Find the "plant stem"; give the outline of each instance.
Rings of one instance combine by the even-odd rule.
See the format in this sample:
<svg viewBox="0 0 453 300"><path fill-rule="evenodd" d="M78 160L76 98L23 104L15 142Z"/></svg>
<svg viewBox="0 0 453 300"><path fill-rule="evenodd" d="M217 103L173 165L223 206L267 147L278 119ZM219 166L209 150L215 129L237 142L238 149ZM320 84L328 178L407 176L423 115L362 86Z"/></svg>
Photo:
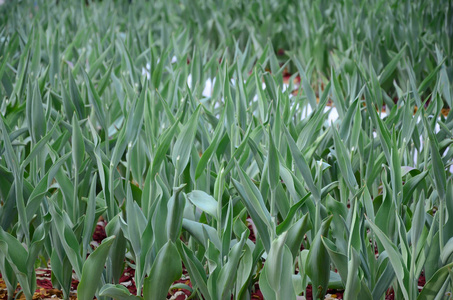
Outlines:
<svg viewBox="0 0 453 300"><path fill-rule="evenodd" d="M79 173L77 169L78 168L75 168L74 181L74 200L73 211L73 215L72 213L74 223L76 223L79 215L79 206L78 191Z"/></svg>

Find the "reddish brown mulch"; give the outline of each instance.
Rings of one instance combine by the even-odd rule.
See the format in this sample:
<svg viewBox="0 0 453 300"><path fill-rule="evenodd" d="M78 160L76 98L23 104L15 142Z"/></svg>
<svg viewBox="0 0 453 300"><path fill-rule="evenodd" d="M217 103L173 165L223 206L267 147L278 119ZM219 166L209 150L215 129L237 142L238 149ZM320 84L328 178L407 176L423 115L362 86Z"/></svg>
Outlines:
<svg viewBox="0 0 453 300"><path fill-rule="evenodd" d="M107 223L102 217L100 217L98 222L96 225L93 235L93 241L94 241L100 244L104 238L105 239L107 236L105 231L105 227Z"/></svg>
<svg viewBox="0 0 453 300"><path fill-rule="evenodd" d="M248 238L254 243L256 242L256 238L254 226L253 222L250 217L246 219L247 223L247 226L250 232L249 236Z"/></svg>
<svg viewBox="0 0 453 300"><path fill-rule="evenodd" d="M124 271L122 276L121 276L118 283L124 286L128 289L131 294L136 295L137 291L134 278L135 274L135 269L134 269L129 266L127 266Z"/></svg>

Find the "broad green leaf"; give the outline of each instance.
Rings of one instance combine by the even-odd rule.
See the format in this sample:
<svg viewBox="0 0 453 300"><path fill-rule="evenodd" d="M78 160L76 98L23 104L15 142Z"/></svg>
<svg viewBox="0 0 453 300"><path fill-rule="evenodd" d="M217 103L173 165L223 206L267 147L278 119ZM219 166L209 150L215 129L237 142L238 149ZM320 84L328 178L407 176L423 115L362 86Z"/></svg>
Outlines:
<svg viewBox="0 0 453 300"><path fill-rule="evenodd" d="M177 249L174 243L169 240L158 252L150 272L144 282L143 295L145 299L165 299L172 283L180 278L182 274L182 267L180 257Z"/></svg>
<svg viewBox="0 0 453 300"><path fill-rule="evenodd" d="M195 206L203 211L208 214L215 219L217 219L217 208L218 204L216 200L211 196L202 191L198 190L195 190L188 194L187 193L187 197Z"/></svg>
<svg viewBox="0 0 453 300"><path fill-rule="evenodd" d="M307 213L293 225L289 228L286 241L286 244L291 252L294 259L300 251L301 245L305 235L307 231L312 230L312 225L309 219L308 213Z"/></svg>
<svg viewBox="0 0 453 300"><path fill-rule="evenodd" d="M253 268L254 263L253 261L252 252L249 246L246 244L244 247L244 252L237 269L237 274L235 294L238 298L245 297L248 291L247 289L248 285L247 283L249 282Z"/></svg>
<svg viewBox="0 0 453 300"><path fill-rule="evenodd" d="M345 293L344 295L345 299L357 299L360 289L360 284L359 277L357 273L359 266L360 261L359 260L359 256L355 249L351 247L351 258L348 264L348 275L345 288Z"/></svg>
<svg viewBox="0 0 453 300"><path fill-rule="evenodd" d="M103 240L101 244L88 258L83 265L82 274L77 290L77 295L79 299L84 300L91 300L94 296L98 288L101 281L101 277L104 267L105 262L109 252L110 248L114 241L115 237L114 235Z"/></svg>
<svg viewBox="0 0 453 300"><path fill-rule="evenodd" d="M110 297L114 299L121 300L137 300L142 298L132 295L129 291L124 285L118 284L115 285L111 284L106 284L100 289L99 294L101 296L106 297Z"/></svg>
<svg viewBox="0 0 453 300"><path fill-rule="evenodd" d="M172 196L169 200L167 205L168 209L168 215L166 224L168 239L175 243L180 236L184 209L185 205L185 198L180 194L186 184L183 184L178 187L174 187Z"/></svg>
<svg viewBox="0 0 453 300"><path fill-rule="evenodd" d="M321 239L329 255L329 256L339 273L341 278L344 285L348 282L348 257L344 254L340 252L339 251L333 242L326 238L327 237L322 237Z"/></svg>
<svg viewBox="0 0 453 300"><path fill-rule="evenodd" d="M445 296L442 288L446 280L450 280L449 273L453 267L453 263L449 263L451 264L446 265L441 268L428 280L416 300L433 299L438 299L438 297L442 298Z"/></svg>
<svg viewBox="0 0 453 300"><path fill-rule="evenodd" d="M272 245L271 252L272 256L265 265L261 273L259 285L264 297L267 299L296 299L291 273L293 260L289 248L284 243L284 237L283 240L283 245L277 242L282 239L280 237L279 240L274 240ZM283 248L280 250L276 249L279 244ZM272 278L276 280L275 282L271 282Z"/></svg>
<svg viewBox="0 0 453 300"><path fill-rule="evenodd" d="M42 103L41 94L37 84L34 84L33 95L31 102L31 124L29 124L34 143L37 143L40 139L46 135L46 122L44 116L43 101Z"/></svg>
<svg viewBox="0 0 453 300"><path fill-rule="evenodd" d="M330 268L330 262L329 255L326 248L322 242L322 237L327 236L329 227L332 220L332 216L324 220L314 240L313 241L308 254L306 263L306 273L310 278L312 283L313 289L313 299L323 299L327 291L327 287L329 282Z"/></svg>

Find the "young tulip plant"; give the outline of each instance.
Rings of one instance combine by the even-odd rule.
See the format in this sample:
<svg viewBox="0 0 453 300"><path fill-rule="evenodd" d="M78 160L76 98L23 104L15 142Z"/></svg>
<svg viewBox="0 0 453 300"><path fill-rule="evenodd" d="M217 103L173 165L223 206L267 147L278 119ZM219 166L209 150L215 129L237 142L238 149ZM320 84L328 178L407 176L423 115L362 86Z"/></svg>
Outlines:
<svg viewBox="0 0 453 300"><path fill-rule="evenodd" d="M403 1L326 3L322 1L278 4L265 0L250 3L205 1L101 2L30 1L0 4L0 271L8 299L33 299L37 287L36 270L50 266L52 286L62 291L62 298L69 299L76 293L77 299L175 299L182 289L190 299L250 299L259 295L264 299L322 299L334 290L343 292L343 299L452 299L453 280L453 133L452 94L451 19L453 7L448 4ZM91 242L99 219L106 221L106 238L98 245ZM134 269L132 283L137 290L128 289L120 280L126 267Z"/></svg>

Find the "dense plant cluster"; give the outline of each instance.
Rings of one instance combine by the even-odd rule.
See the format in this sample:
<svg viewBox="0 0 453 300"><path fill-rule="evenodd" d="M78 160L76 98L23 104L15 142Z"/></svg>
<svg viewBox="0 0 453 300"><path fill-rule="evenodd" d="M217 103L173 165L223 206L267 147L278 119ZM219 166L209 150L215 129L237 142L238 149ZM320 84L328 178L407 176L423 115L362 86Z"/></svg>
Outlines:
<svg viewBox="0 0 453 300"><path fill-rule="evenodd" d="M384 299L390 294L396 299L445 299L451 296L453 280L453 191L452 172L453 114L449 112L453 99L453 6L451 1L375 1L354 0L334 1L214 1L23 1L10 1L0 6L0 272L10 300L21 293L31 300L36 289L36 269L50 265L52 284L67 300L73 292L71 282L78 280L77 299L165 299L176 290L183 289L194 299L248 299L259 290L265 299L295 299L301 295L323 300L329 288L344 291L344 299ZM134 294L119 282L125 269L134 270ZM93 233L99 220L106 223L103 243L93 243ZM181 283L182 273L189 281Z"/></svg>

